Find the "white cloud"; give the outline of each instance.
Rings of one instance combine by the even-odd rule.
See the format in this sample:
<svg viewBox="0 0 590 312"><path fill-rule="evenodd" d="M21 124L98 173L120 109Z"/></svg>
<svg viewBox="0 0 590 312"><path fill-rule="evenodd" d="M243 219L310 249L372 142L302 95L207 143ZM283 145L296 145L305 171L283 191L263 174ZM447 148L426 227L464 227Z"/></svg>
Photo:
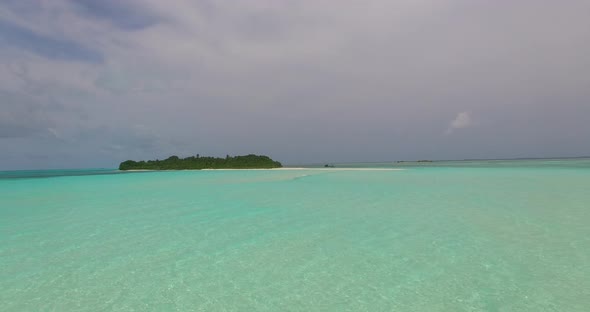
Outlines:
<svg viewBox="0 0 590 312"><path fill-rule="evenodd" d="M454 130L459 129L467 128L473 126L473 121L471 115L467 112L461 112L459 113L458 113L454 120L452 120L448 128L445 133L447 134L451 134Z"/></svg>

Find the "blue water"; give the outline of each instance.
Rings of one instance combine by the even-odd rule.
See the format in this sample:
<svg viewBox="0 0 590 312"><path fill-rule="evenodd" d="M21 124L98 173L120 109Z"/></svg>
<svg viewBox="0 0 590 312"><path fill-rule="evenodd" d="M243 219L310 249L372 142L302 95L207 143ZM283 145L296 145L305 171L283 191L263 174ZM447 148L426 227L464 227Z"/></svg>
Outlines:
<svg viewBox="0 0 590 312"><path fill-rule="evenodd" d="M342 163L334 169L146 172L115 174L105 171L48 172L0 174L0 311L588 311L590 298L590 166L586 159L574 160L544 160L489 162L462 162L403 165L405 170L345 170ZM356 167L394 168L400 164L360 164Z"/></svg>
<svg viewBox="0 0 590 312"><path fill-rule="evenodd" d="M28 170L6 171L0 171L0 179L34 178L64 177L71 176L101 175L104 174L118 174L131 173L129 172L121 171L113 169L68 169L66 170Z"/></svg>

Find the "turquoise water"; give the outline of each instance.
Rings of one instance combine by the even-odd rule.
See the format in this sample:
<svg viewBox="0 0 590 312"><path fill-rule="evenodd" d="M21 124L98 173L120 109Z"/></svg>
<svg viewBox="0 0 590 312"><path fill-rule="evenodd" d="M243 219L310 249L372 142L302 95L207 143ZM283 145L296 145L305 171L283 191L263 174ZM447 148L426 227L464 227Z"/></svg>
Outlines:
<svg viewBox="0 0 590 312"><path fill-rule="evenodd" d="M15 173L0 175L0 311L589 311L590 304L590 167L587 160L562 160L560 166L536 160L499 165L464 163L407 166L407 170L301 170L144 172L120 174L90 172L64 176L29 178Z"/></svg>

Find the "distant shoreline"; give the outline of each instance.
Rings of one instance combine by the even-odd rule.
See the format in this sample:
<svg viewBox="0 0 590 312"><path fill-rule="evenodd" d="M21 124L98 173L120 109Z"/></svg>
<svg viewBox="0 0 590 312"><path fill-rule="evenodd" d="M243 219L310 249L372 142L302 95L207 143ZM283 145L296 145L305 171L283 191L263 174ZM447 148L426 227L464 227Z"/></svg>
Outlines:
<svg viewBox="0 0 590 312"><path fill-rule="evenodd" d="M181 170L224 169L262 169L279 168L283 167L281 163L272 159L268 156L251 154L240 156L230 156L228 155L224 158L204 156L198 154L195 156L191 156L183 158L174 155L162 160L157 159L155 160L140 161L128 160L120 163L119 170L129 171L130 170Z"/></svg>
<svg viewBox="0 0 590 312"><path fill-rule="evenodd" d="M167 172L190 171L299 171L303 170L322 171L402 171L408 169L400 168L317 168L295 167L283 167L281 168L271 168L241 169L189 169L155 170L143 169L121 170L119 171L128 172Z"/></svg>

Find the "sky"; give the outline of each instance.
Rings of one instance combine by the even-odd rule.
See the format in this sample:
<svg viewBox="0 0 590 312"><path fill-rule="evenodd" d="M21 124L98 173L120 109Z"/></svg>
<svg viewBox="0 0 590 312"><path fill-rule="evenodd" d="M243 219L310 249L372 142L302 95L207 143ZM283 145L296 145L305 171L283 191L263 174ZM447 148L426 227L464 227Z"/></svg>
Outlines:
<svg viewBox="0 0 590 312"><path fill-rule="evenodd" d="M99 0L4 0L0 2L0 169L113 168L126 159L161 159L169 156L265 154L286 164L396 160L584 156L590 153L590 0L519 0L503 1L481 0L232 0Z"/></svg>

